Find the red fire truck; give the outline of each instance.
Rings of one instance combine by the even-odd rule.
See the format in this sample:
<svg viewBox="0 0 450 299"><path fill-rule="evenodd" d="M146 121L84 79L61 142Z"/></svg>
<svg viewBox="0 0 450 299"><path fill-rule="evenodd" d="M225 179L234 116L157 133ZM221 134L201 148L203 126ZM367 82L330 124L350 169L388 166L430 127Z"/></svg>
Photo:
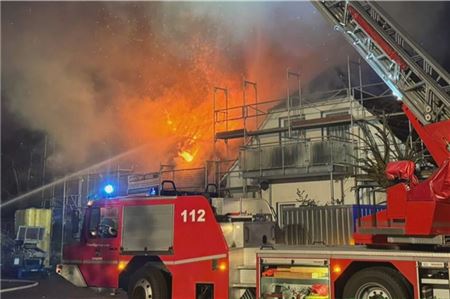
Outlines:
<svg viewBox="0 0 450 299"><path fill-rule="evenodd" d="M450 254L448 247L450 230L450 75L400 30L377 5L371 2L326 1L313 3L334 25L366 60L399 98L403 100L405 113L432 156L439 169L422 183L415 180L413 170L415 165L405 161L389 164L386 175L402 181L388 189L386 209L359 219L355 235L356 246L326 246L292 247L273 245L272 227L262 231L257 243L269 245L243 252L241 259L253 260L253 268L240 265L231 248L236 246L236 240L226 240L227 228L218 223L208 200L201 196L130 197L92 201L86 211L80 243L64 247L63 263L57 267L57 272L78 286L121 288L127 291L130 298L176 299L193 298L305 298L309 299L342 298L373 299L450 298L450 280L449 276ZM248 270L252 279L237 285L230 277L234 269ZM236 295L231 290L240 286L244 291ZM242 230L238 224L233 229Z"/></svg>
<svg viewBox="0 0 450 299"><path fill-rule="evenodd" d="M220 227L215 220L211 207L206 199L200 196L144 197L123 198L90 201L82 231L82 241L78 244L67 246L64 250L64 264L57 269L64 277L70 273L72 283L81 286L87 286L113 288L121 288L128 290L131 298L195 298L204 293L214 293L216 298L228 298L228 248Z"/></svg>
<svg viewBox="0 0 450 299"><path fill-rule="evenodd" d="M208 201L202 196L143 197L97 200L89 203L82 232L82 242L64 247L64 263L58 266L57 272L76 285L82 287L121 288L127 291L130 298L241 298L231 296L230 270L242 266L230 260L231 251ZM450 252L419 251L392 249L370 249L363 246L338 247L322 246L296 247L276 245L265 249L250 250L257 266L251 272L254 276L257 298L449 298L449 284L448 267L450 260ZM254 287L248 283L248 288Z"/></svg>

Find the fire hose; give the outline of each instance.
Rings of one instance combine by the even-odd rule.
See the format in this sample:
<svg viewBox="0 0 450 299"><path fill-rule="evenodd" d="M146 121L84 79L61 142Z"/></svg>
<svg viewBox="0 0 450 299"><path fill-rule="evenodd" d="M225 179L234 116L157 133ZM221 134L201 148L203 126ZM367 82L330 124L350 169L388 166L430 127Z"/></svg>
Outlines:
<svg viewBox="0 0 450 299"><path fill-rule="evenodd" d="M3 289L3 287L0 291L0 293L4 293L8 292L17 291L25 289L34 287L38 285L39 283L35 281L27 280L6 279L5 279L2 279L0 280L2 285L5 283L24 284L26 285L24 285L16 286L8 288Z"/></svg>

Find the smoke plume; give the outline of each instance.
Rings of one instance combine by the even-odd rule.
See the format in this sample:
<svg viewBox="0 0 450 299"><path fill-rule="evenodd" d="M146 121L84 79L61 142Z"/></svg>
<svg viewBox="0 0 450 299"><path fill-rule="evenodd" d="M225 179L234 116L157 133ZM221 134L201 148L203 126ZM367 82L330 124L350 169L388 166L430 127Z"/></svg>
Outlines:
<svg viewBox="0 0 450 299"><path fill-rule="evenodd" d="M345 60L350 48L309 3L212 3L136 2L124 3L72 2L2 3L2 58L3 92L6 106L29 128L46 132L57 143L57 153L50 157L52 167L75 167L111 156L120 151L149 142L149 148L137 158L143 169L154 169L161 163L177 164L181 166L202 165L205 159L211 158L212 140L212 94L214 86L227 87L230 92L230 106L242 105L242 78L257 82L259 101L277 98L285 94L287 67L300 71L304 84L320 72Z"/></svg>

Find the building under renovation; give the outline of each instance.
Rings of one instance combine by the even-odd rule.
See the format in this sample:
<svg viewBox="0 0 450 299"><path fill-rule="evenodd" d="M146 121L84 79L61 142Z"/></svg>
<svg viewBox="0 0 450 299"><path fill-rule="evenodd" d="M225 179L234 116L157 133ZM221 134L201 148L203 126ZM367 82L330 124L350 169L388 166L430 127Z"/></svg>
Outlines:
<svg viewBox="0 0 450 299"><path fill-rule="evenodd" d="M374 182L370 182L358 167L358 158L370 156L370 152L363 140L365 138L362 126L368 122L379 127L383 127L381 119L383 115L396 124L393 139L405 138L405 128L401 128L402 113L396 100L380 83L374 85L320 92L303 96L296 94L277 102L263 102L230 109L243 109L242 129L216 132L216 142L226 144L231 140L239 139L241 143L238 156L226 173L220 175L219 189L234 197L262 197L275 207L278 203L316 204L321 205L352 204L356 202L357 186L362 200L368 202L368 196L379 196L374 189ZM231 110L217 110L216 114L232 114ZM258 107L273 106L265 111ZM379 144L382 148L382 140L375 140ZM226 118L217 122L227 122ZM403 122L408 131L407 122ZM217 161L223 164L227 161Z"/></svg>

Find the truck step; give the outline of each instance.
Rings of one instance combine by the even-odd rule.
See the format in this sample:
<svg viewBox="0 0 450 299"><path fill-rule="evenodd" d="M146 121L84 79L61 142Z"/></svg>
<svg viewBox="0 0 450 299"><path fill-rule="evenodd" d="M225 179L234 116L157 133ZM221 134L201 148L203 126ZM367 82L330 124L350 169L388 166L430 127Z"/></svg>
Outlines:
<svg viewBox="0 0 450 299"><path fill-rule="evenodd" d="M232 283L231 286L233 288L245 289L248 288L256 288L256 284L254 283Z"/></svg>
<svg viewBox="0 0 450 299"><path fill-rule="evenodd" d="M238 268L236 269L241 270L256 270L256 266L254 265L240 265L236 267Z"/></svg>
<svg viewBox="0 0 450 299"><path fill-rule="evenodd" d="M440 285L444 285L448 286L449 282L448 279L438 279L422 278L421 281L422 284L431 284Z"/></svg>

